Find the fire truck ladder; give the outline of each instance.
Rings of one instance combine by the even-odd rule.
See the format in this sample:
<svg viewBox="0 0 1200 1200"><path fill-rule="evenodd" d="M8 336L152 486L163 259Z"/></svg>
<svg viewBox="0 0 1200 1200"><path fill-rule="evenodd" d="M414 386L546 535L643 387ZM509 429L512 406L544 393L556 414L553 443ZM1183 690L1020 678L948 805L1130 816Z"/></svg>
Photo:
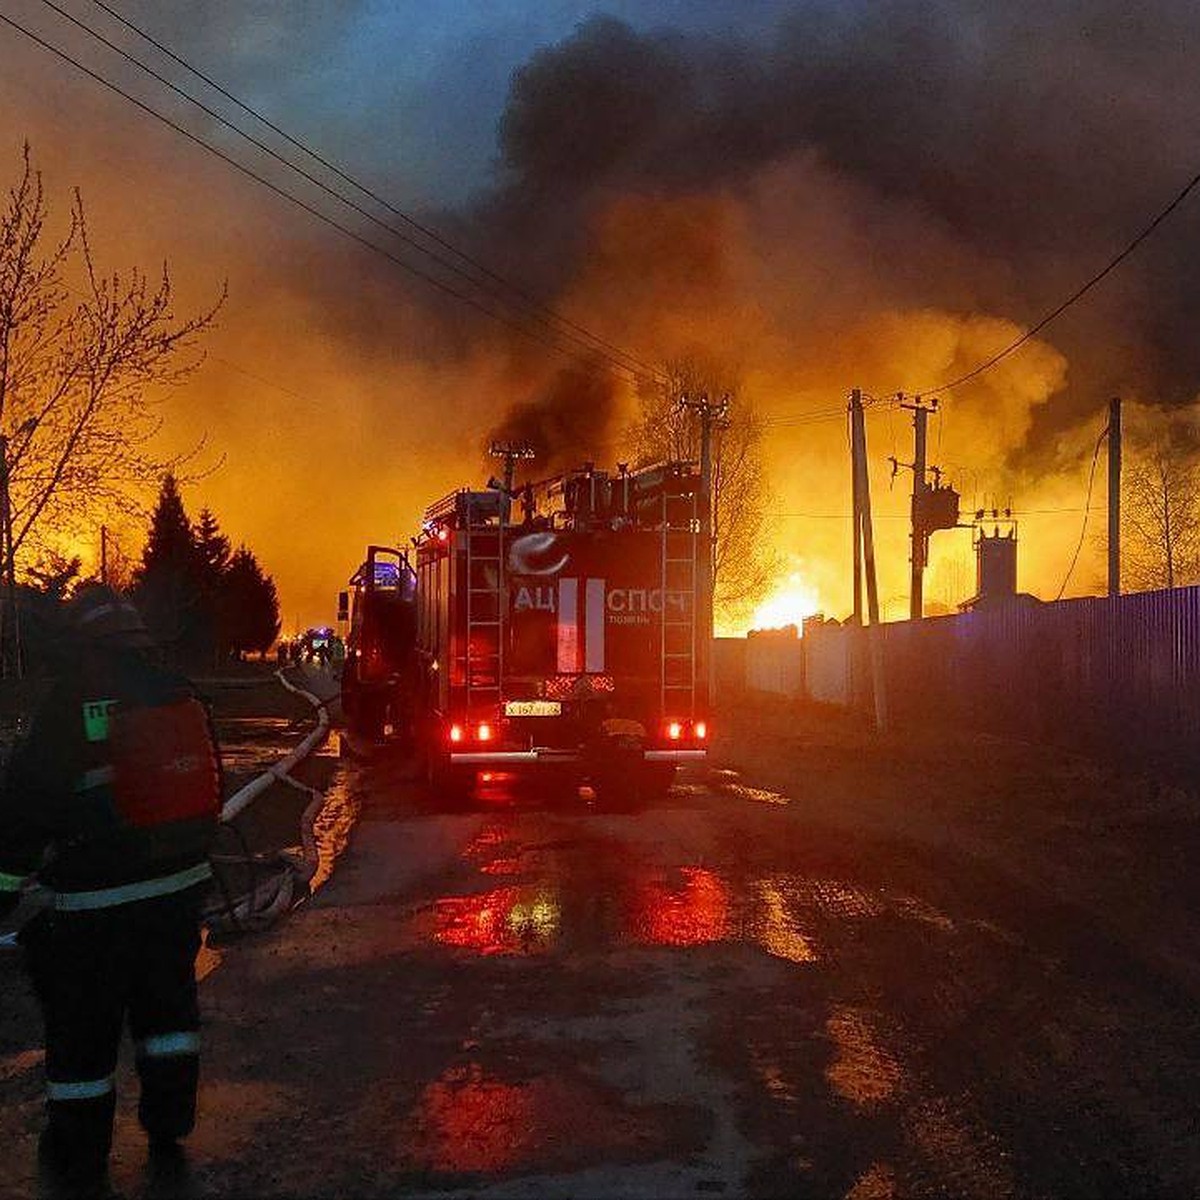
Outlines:
<svg viewBox="0 0 1200 1200"><path fill-rule="evenodd" d="M663 714L692 717L695 712L697 647L697 597L699 538L699 510L697 494L672 495L664 492L662 499L662 528L661 686ZM670 599L673 595L687 598L677 609Z"/></svg>
<svg viewBox="0 0 1200 1200"><path fill-rule="evenodd" d="M469 715L485 704L499 704L502 698L504 631L503 577L504 531L502 520L493 525L486 524L486 514L469 502L466 515L466 639L465 662L466 704Z"/></svg>

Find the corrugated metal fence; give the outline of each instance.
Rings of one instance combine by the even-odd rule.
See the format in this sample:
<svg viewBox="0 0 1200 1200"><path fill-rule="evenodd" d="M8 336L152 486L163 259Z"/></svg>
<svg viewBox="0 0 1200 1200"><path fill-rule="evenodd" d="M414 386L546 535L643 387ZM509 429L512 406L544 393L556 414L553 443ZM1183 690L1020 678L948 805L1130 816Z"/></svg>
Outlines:
<svg viewBox="0 0 1200 1200"><path fill-rule="evenodd" d="M1200 773L1200 586L1110 598L1091 598L1041 605L1016 603L999 608L879 627L890 710L896 721L956 722L979 729L1063 746L1132 763L1149 761L1192 774ZM864 631L822 625L805 632L806 676L812 699L868 706L869 682Z"/></svg>

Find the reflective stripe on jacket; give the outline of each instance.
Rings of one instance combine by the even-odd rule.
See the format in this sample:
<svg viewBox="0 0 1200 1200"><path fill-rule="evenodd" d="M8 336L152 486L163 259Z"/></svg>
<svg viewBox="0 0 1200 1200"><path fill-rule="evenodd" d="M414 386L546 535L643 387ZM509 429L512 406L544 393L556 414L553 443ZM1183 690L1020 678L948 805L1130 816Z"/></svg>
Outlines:
<svg viewBox="0 0 1200 1200"><path fill-rule="evenodd" d="M180 892L212 877L210 864L206 861L169 875L91 891L60 891L55 894L54 907L58 912L74 912L104 909Z"/></svg>

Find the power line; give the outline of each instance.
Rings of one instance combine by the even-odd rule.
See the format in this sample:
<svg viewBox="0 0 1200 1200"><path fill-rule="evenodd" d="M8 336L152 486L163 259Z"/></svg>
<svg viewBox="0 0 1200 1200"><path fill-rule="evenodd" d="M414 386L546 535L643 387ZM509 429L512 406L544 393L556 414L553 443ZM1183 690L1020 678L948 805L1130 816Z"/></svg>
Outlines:
<svg viewBox="0 0 1200 1200"><path fill-rule="evenodd" d="M762 419L761 425L765 428L794 427L844 419L846 409L842 406L835 409L817 410L812 413Z"/></svg>
<svg viewBox="0 0 1200 1200"><path fill-rule="evenodd" d="M526 306L545 314L551 320L583 336L598 347L626 360L647 376L658 377L659 372L620 347L606 340L542 302L519 286L491 269L485 264L454 245L434 229L418 220L349 174L335 163L289 133L147 32L129 20L102 0L92 0L95 5L266 127L338 177L386 209L408 226L469 265L485 277L519 298ZM414 246L439 262L445 262L413 241ZM410 241L392 227L386 226L396 235ZM461 269L449 264L443 264L461 274ZM479 280L471 280L479 286Z"/></svg>
<svg viewBox="0 0 1200 1200"><path fill-rule="evenodd" d="M460 267L420 244L262 142L125 50L51 0L42 0L46 6L226 128L302 178L474 287L479 287L505 307L512 307L511 302L484 285ZM563 337L613 366L634 373L654 375L654 370L618 349L615 356L565 330L557 328L540 314L527 314L549 329L553 335Z"/></svg>
<svg viewBox="0 0 1200 1200"><path fill-rule="evenodd" d="M410 274L500 323L566 357L580 361L587 361L582 352L567 348L542 336L508 315L492 309L478 299L460 291L376 244L280 186L272 182L134 96L7 15L0 12L0 21L118 95L206 151L273 192L364 247L375 252ZM626 373L636 378L638 374L630 368L623 367Z"/></svg>
<svg viewBox="0 0 1200 1200"><path fill-rule="evenodd" d="M1016 351L1080 299L1109 274L1158 228L1200 183L1200 173L1197 173L1167 205L1110 261L1059 305L1045 315L1027 331L977 367L959 377L933 387L919 389L924 393L949 391L979 376Z"/></svg>
<svg viewBox="0 0 1200 1200"><path fill-rule="evenodd" d="M1107 424L1096 441L1090 469L1084 511L1084 516L1078 541L1069 567L1057 594L1055 600L1061 599L1071 576L1074 570L1085 539L1089 516L1091 511L1091 499L1100 448L1109 432Z"/></svg>
<svg viewBox="0 0 1200 1200"><path fill-rule="evenodd" d="M761 423L764 428L797 427L846 418L849 410L845 404L804 412L787 413L764 419ZM882 406L893 409L899 402L898 397L889 396L883 397L863 396L863 408Z"/></svg>
<svg viewBox="0 0 1200 1200"><path fill-rule="evenodd" d="M984 510L984 516L980 519L981 523L1009 518L1024 518L1032 516L1074 514L1105 511L1104 505L1090 507L1086 509L1080 506L1032 509L1009 509L998 510L994 518L991 509ZM852 520L852 513L829 513L802 511L770 512L765 515L775 519L832 520ZM874 513L874 519L910 521L910 513Z"/></svg>

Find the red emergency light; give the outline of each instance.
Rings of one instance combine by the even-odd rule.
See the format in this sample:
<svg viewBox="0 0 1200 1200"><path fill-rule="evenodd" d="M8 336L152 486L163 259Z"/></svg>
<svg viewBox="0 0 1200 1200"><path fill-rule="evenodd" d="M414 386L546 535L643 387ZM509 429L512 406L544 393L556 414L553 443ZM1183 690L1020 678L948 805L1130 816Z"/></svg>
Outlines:
<svg viewBox="0 0 1200 1200"><path fill-rule="evenodd" d="M450 742L455 743L461 743L464 737L464 730L461 725L454 723L449 726L448 735Z"/></svg>

